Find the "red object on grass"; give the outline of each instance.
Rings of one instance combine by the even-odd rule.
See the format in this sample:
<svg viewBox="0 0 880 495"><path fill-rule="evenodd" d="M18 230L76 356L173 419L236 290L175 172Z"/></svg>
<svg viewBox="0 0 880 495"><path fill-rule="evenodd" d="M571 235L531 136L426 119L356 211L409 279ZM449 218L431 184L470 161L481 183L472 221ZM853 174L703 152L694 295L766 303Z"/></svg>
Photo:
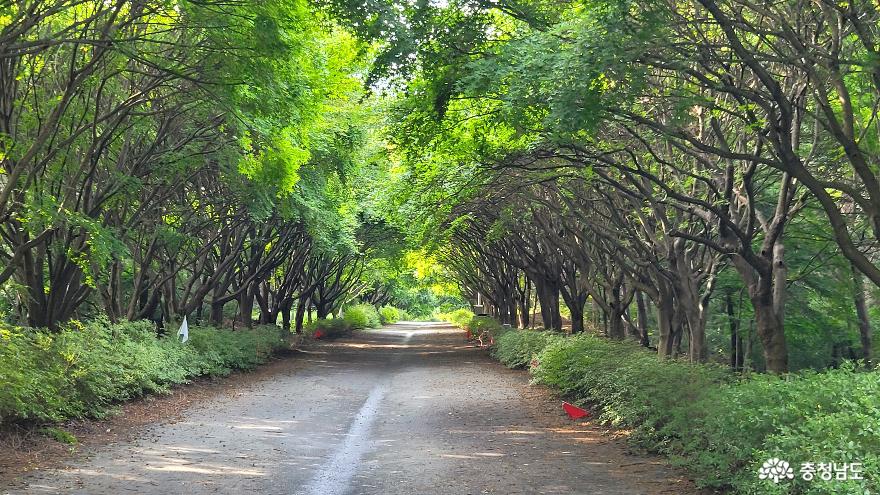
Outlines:
<svg viewBox="0 0 880 495"><path fill-rule="evenodd" d="M321 339L324 335L322 331L323 330L317 329L313 335L314 340L315 339Z"/></svg>
<svg viewBox="0 0 880 495"><path fill-rule="evenodd" d="M584 417L589 416L589 412L583 409L563 401L563 408L568 415L573 419L579 419Z"/></svg>

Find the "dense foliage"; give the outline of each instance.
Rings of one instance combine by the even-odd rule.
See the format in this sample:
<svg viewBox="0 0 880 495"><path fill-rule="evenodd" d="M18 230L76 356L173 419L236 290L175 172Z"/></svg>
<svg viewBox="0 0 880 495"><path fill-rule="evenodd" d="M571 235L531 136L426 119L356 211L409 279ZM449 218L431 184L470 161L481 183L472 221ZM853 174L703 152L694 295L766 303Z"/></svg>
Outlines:
<svg viewBox="0 0 880 495"><path fill-rule="evenodd" d="M379 313L381 318L381 322L383 325L396 323L400 321L405 321L410 319L410 315L407 311L387 304L379 309Z"/></svg>
<svg viewBox="0 0 880 495"><path fill-rule="evenodd" d="M236 332L208 327L191 327L189 342L183 344L173 337L157 337L153 325L149 322L111 324L105 319L84 322L72 321L66 324L56 333L4 325L0 330L0 423L22 420L48 421L72 418L105 416L117 403L148 393L165 391L172 385L187 383L194 377L225 375L236 369L248 370L265 361L284 344L276 327L262 327Z"/></svg>
<svg viewBox="0 0 880 495"><path fill-rule="evenodd" d="M318 339L330 340L347 336L349 336L355 329L351 323L343 318L333 318L329 319L319 319L304 326L304 333Z"/></svg>
<svg viewBox="0 0 880 495"><path fill-rule="evenodd" d="M363 82L370 63L370 49L318 7L303 0L237 1L147 1L135 3L68 0L31 0L0 5L0 261L0 316L14 324L59 330L66 320L107 315L111 321L151 319L158 323L205 319L218 326L237 320L245 325L277 323L300 330L307 314L324 318L357 299L380 306L405 297L417 283L399 255L407 250L401 230L387 221L378 185L386 182L391 168L381 130L384 124L381 98L369 96Z"/></svg>
<svg viewBox="0 0 880 495"><path fill-rule="evenodd" d="M473 312L467 309L460 308L450 312L441 312L435 315L439 320L451 323L463 329L467 329L467 328L471 321L475 316Z"/></svg>
<svg viewBox="0 0 880 495"><path fill-rule="evenodd" d="M754 494L769 489L747 476L765 456L780 454L818 461L860 461L877 478L877 382L876 361L874 330L880 319L880 9L870 0L731 0L627 1L465 0L402 2L395 0L146 0L142 1L30 0L0 3L0 380L0 421L100 415L115 402L207 374L254 366L277 344L278 334L265 328L237 333L197 327L188 346L156 335L183 319L217 327L265 325L335 337L408 317L435 316L498 342L494 355L511 367L533 366L535 378L601 410L601 420L632 429L634 443L684 459L704 484ZM795 490L811 493L833 488L794 481ZM855 483L833 487L846 492L878 487ZM509 331L541 326L555 333Z"/></svg>
<svg viewBox="0 0 880 495"><path fill-rule="evenodd" d="M537 355L552 343L563 338L562 334L539 330L508 331L499 336L491 350L491 355L509 368L527 368L536 363L535 359Z"/></svg>
<svg viewBox="0 0 880 495"><path fill-rule="evenodd" d="M351 306L345 309L343 317L344 321L350 325L354 329L379 328L382 324L382 319L378 311L374 306L367 304L361 304L359 305Z"/></svg>
<svg viewBox="0 0 880 495"><path fill-rule="evenodd" d="M496 320L490 317L477 315L473 317L466 325L466 329L470 332L473 337L481 337L484 341L488 337L489 340L496 338L510 330L511 330L510 326L506 326L500 323Z"/></svg>
<svg viewBox="0 0 880 495"><path fill-rule="evenodd" d="M866 372L847 366L822 373L808 372L784 377L754 374L738 377L718 366L692 364L673 361L661 361L635 343L621 343L586 334L573 337L538 331L512 331L500 336L492 353L509 367L530 367L535 381L555 387L566 396L597 410L600 421L631 430L630 441L641 447L668 455L690 471L701 485L747 494L784 493L826 494L831 493L867 493L878 489L880 434L876 427L880 420L878 371ZM771 457L782 457L799 466L801 462L861 462L865 480L803 481L799 472L791 484L776 486L755 476L762 463Z"/></svg>
<svg viewBox="0 0 880 495"><path fill-rule="evenodd" d="M392 107L391 141L402 166L396 186L400 215L415 220L413 233L442 263L479 313L490 313L507 325L534 326L537 312L544 327L582 332L589 323L613 339L636 339L662 357L684 355L694 362L724 360L737 370L746 368L781 373L794 369L835 367L848 359L872 360L878 269L880 128L877 117L880 81L877 65L880 12L871 1L785 1L773 3L697 0L674 2L545 2L540 0L485 2L327 1L359 36L379 42L382 48L373 75L403 89Z"/></svg>
<svg viewBox="0 0 880 495"><path fill-rule="evenodd" d="M334 339L350 335L354 330L360 330L378 328L383 325L396 322L401 315L407 314L403 311L391 306L386 306L379 309L369 304L357 304L345 308L342 316L334 318L320 319L305 325L305 333L320 339Z"/></svg>

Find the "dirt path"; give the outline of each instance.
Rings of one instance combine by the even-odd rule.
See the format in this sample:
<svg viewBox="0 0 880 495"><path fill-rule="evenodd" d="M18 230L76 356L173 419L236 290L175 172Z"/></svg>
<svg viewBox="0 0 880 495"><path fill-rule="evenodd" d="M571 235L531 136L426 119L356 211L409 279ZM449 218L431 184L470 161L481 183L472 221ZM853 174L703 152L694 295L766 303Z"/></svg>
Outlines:
<svg viewBox="0 0 880 495"><path fill-rule="evenodd" d="M526 373L507 370L489 360L482 351L466 346L461 333L441 324L398 324L347 340L313 346L300 358L301 365L189 408L182 421L145 427L134 440L98 448L66 470L37 471L4 493L149 494L322 494L531 494L550 493L607 494L695 494L690 485L656 459L627 455L623 446L587 423L575 423L563 417L558 402L539 388L528 386Z"/></svg>

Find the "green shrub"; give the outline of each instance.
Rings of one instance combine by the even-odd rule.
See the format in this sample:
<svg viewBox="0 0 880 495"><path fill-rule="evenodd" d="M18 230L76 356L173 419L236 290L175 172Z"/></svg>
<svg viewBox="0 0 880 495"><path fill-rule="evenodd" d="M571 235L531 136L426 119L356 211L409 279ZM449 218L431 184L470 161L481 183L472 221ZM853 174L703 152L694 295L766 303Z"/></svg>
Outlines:
<svg viewBox="0 0 880 495"><path fill-rule="evenodd" d="M349 335L355 328L351 323L349 318L335 318L331 319L320 319L305 326L304 332L313 335L320 330L322 339L334 339ZM355 312L352 317L362 313Z"/></svg>
<svg viewBox="0 0 880 495"><path fill-rule="evenodd" d="M374 306L367 304L360 304L349 307L345 309L343 317L347 324L354 329L377 328L382 325L382 320L378 311Z"/></svg>
<svg viewBox="0 0 880 495"><path fill-rule="evenodd" d="M527 330L517 330L504 333L498 337L491 352L493 356L506 366L512 368L523 368L529 366L535 356L550 344L562 338L560 334L545 331Z"/></svg>
<svg viewBox="0 0 880 495"><path fill-rule="evenodd" d="M504 326L496 320L490 317L482 316L474 316L467 324L465 328L469 329L474 336L478 336L484 332L488 333L493 339L497 339L500 335L513 329L508 326Z"/></svg>
<svg viewBox="0 0 880 495"><path fill-rule="evenodd" d="M440 313L436 316L441 320L455 325L463 329L466 329L471 321L475 316L472 311L465 309L458 309L448 313Z"/></svg>
<svg viewBox="0 0 880 495"><path fill-rule="evenodd" d="M280 348L283 342L280 337L277 327L269 325L251 330L238 330L234 331L209 327L195 327L190 330L190 340L188 344L203 358L202 365L202 374L217 375L224 375L234 370L250 370L265 362L273 352Z"/></svg>
<svg viewBox="0 0 880 495"><path fill-rule="evenodd" d="M584 334L573 337L540 337L534 332L509 332L498 338L494 355L510 366L524 366L529 354L543 345L532 372L537 382L553 386L579 403L596 405L599 421L633 430L629 439L640 447L672 456L677 463L688 468L700 485L744 494L783 493L873 493L880 489L880 377L877 372L859 372L853 366L821 373L811 372L786 376L755 375L739 378L720 366L691 364L669 360L664 361L633 343L612 341ZM862 462L865 480L807 482L797 478L801 462ZM789 460L796 470L796 479L775 485L756 476L762 463L773 456Z"/></svg>
<svg viewBox="0 0 880 495"><path fill-rule="evenodd" d="M366 313L359 308L355 307L345 309L345 313L342 319L344 320L347 325L353 329L363 329L368 327L368 317Z"/></svg>
<svg viewBox="0 0 880 495"><path fill-rule="evenodd" d="M411 319L410 314L406 310L392 306L386 305L379 310L382 325L387 324L395 323L399 321L406 321Z"/></svg>
<svg viewBox="0 0 880 495"><path fill-rule="evenodd" d="M249 369L267 360L270 354L284 345L276 327L265 327L235 332L207 327L191 327L189 342L182 344L172 337L158 338L152 323L145 321L110 324L104 317L87 322L70 322L57 333L11 326L0 326L0 415L0 423L16 420L51 421L74 417L102 417L117 403L148 393L165 391L172 385L186 382L195 376L228 374L232 369Z"/></svg>
<svg viewBox="0 0 880 495"><path fill-rule="evenodd" d="M78 443L78 440L76 436L64 429L55 427L46 427L38 430L38 432L58 442L73 445Z"/></svg>
<svg viewBox="0 0 880 495"><path fill-rule="evenodd" d="M380 315L382 324L390 324L395 323L401 320L401 310L392 306L388 306L386 305L379 310Z"/></svg>
<svg viewBox="0 0 880 495"><path fill-rule="evenodd" d="M841 493L868 493L869 488L875 491L880 487L880 379L877 372L867 373L857 371L852 366L820 373L809 371L782 378L768 375L758 375L742 381L717 388L693 408L699 413L700 431L679 449L681 460L688 460L709 486L734 486L742 493L783 493L770 490L766 483L754 476L763 462L772 457L787 459L798 469L801 462L859 462L863 463L865 481L807 482L797 477L786 485L792 492L810 494ZM733 412L725 404L736 404ZM707 449L711 455L700 454Z"/></svg>

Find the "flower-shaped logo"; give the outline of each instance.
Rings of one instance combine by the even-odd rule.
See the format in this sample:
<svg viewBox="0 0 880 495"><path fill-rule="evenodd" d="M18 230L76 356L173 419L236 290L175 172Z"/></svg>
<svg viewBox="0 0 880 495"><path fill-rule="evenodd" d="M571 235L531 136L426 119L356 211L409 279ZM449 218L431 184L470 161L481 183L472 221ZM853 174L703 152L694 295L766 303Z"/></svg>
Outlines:
<svg viewBox="0 0 880 495"><path fill-rule="evenodd" d="M778 484L780 480L795 478L794 477L794 472L790 465L787 461L776 458L772 458L765 461L759 471L759 479L769 479Z"/></svg>

